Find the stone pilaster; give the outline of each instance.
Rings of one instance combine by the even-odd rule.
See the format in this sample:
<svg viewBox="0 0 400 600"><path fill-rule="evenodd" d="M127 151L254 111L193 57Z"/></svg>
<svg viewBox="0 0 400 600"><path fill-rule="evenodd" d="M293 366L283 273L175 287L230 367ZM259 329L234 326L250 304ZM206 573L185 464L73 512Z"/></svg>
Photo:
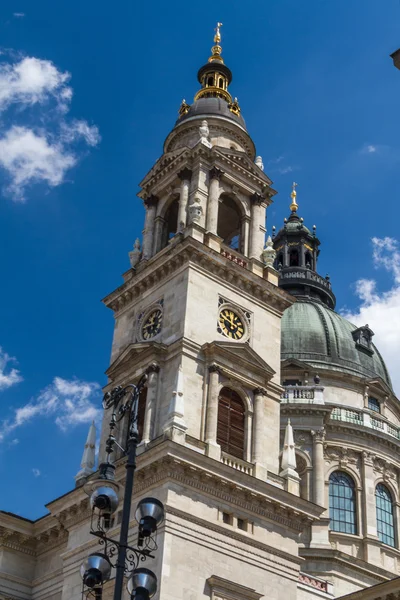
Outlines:
<svg viewBox="0 0 400 600"><path fill-rule="evenodd" d="M325 474L324 451L325 429L311 431L313 439L313 502L325 508L326 508L325 493ZM321 516L320 520L312 525L311 530L311 538L310 547L330 548L329 535L329 516L327 510Z"/></svg>
<svg viewBox="0 0 400 600"><path fill-rule="evenodd" d="M219 182L223 174L223 171L213 166L209 173L209 193L207 209L206 231L211 233L217 235L218 216L219 196Z"/></svg>
<svg viewBox="0 0 400 600"><path fill-rule="evenodd" d="M207 455L219 460L221 455L220 447L217 443L218 404L219 388L219 381L220 369L215 365L210 365L209 370L208 399L207 406L205 439L207 446Z"/></svg>
<svg viewBox="0 0 400 600"><path fill-rule="evenodd" d="M146 403L143 432L142 441L141 439L140 445L144 445L151 441L153 433L153 427L154 415L157 397L159 373L160 369L158 365L153 364L148 367L147 372L148 375Z"/></svg>
<svg viewBox="0 0 400 600"><path fill-rule="evenodd" d="M361 512L361 519L358 518L359 526L364 524L364 531L358 532L368 539L368 543L364 544L365 560L376 564L380 564L381 556L380 545L377 534L376 511L375 485L376 475L374 472L374 466L373 462L374 456L371 452L365 451L362 454L362 461L361 465L363 486L361 492L361 496L362 500L359 504L359 509Z"/></svg>
<svg viewBox="0 0 400 600"><path fill-rule="evenodd" d="M267 395L265 388L257 388L253 390L254 398L253 438L253 452L254 474L257 478L266 480L267 476L267 470L264 458L263 445L263 436L265 435L264 410L265 399Z"/></svg>
<svg viewBox="0 0 400 600"><path fill-rule="evenodd" d="M182 231L186 227L187 221L187 214L189 195L190 183L192 172L188 168L184 168L178 175L181 180L181 184L179 201L178 222L178 231Z"/></svg>

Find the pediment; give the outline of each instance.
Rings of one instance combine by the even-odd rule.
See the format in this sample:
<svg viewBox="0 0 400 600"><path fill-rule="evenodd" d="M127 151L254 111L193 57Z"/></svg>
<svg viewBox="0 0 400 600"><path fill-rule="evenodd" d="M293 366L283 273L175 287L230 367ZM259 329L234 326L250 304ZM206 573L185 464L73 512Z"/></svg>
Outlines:
<svg viewBox="0 0 400 600"><path fill-rule="evenodd" d="M185 147L167 153L162 155L156 162L152 168L147 174L141 182L139 187L145 187L157 173L168 167L172 165L176 159L189 150Z"/></svg>
<svg viewBox="0 0 400 600"><path fill-rule="evenodd" d="M275 370L254 351L247 343L233 342L222 342L217 341L204 344L201 348L209 363L215 363L223 369L232 370L247 378L265 382L270 380L275 374Z"/></svg>
<svg viewBox="0 0 400 600"><path fill-rule="evenodd" d="M371 387L372 386L381 390L385 395L392 396L393 392L383 379L379 377L374 378L366 380L366 384Z"/></svg>
<svg viewBox="0 0 400 600"><path fill-rule="evenodd" d="M141 366L143 370L153 362L159 364L164 358L167 349L165 345L155 342L151 343L147 342L145 343L133 343L128 345L118 356L112 363L106 371L105 374L109 377L111 382L118 378L124 373L141 370Z"/></svg>
<svg viewBox="0 0 400 600"><path fill-rule="evenodd" d="M307 363L296 359L286 359L281 361L281 369L284 370L288 369L293 370L297 370L314 372L315 371L315 367L313 367Z"/></svg>
<svg viewBox="0 0 400 600"><path fill-rule="evenodd" d="M244 152L234 151L230 149L219 147L218 148L214 147L215 153L223 155L237 165L245 169L268 185L269 187L272 183L272 181Z"/></svg>

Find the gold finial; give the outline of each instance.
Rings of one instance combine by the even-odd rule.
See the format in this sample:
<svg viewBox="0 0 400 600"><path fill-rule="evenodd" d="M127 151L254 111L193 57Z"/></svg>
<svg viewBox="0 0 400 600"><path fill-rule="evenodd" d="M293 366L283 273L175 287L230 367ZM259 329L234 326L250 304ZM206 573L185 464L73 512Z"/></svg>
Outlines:
<svg viewBox="0 0 400 600"><path fill-rule="evenodd" d="M298 208L298 205L296 199L297 194L296 189L296 188L298 184L295 182L293 182L292 187L291 197L292 201L290 207L290 208L292 212L296 212Z"/></svg>
<svg viewBox="0 0 400 600"><path fill-rule="evenodd" d="M212 50L212 55L208 60L208 62L212 62L217 61L221 63L223 63L224 62L221 56L222 50L222 48L220 44L221 40L221 34L220 29L223 25L220 21L219 23L218 21L217 26L215 29L214 41L215 45L212 47L211 52Z"/></svg>
<svg viewBox="0 0 400 600"><path fill-rule="evenodd" d="M219 22L218 21L217 26L215 29L214 43L218 44L221 42L221 38L220 27L222 27L223 23Z"/></svg>

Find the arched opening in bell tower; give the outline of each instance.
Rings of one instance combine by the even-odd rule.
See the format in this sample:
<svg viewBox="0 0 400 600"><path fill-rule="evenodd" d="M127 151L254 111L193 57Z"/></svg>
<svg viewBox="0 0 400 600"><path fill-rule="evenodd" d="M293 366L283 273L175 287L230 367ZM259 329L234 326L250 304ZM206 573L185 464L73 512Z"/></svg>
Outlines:
<svg viewBox="0 0 400 600"><path fill-rule="evenodd" d="M289 266L292 267L298 267L299 265L299 253L297 249L291 249L289 255Z"/></svg>
<svg viewBox="0 0 400 600"><path fill-rule="evenodd" d="M239 252L242 252L242 234L241 230L242 226L242 216L241 211L235 200L228 196L223 195L219 202L217 230L217 235L223 239L223 243L230 247L230 248Z"/></svg>
<svg viewBox="0 0 400 600"><path fill-rule="evenodd" d="M171 238L174 237L178 230L179 229L178 225L179 198L175 198L169 205L164 217L163 233L162 238L162 249L166 246Z"/></svg>

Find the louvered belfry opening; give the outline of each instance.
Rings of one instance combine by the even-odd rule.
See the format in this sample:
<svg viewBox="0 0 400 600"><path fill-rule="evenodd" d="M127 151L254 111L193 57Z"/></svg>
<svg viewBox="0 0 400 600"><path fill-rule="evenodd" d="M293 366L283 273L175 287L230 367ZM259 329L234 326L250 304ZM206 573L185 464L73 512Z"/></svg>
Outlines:
<svg viewBox="0 0 400 600"><path fill-rule="evenodd" d="M138 430L138 442L142 441L143 434L145 414L147 394L147 386L141 389L139 396L138 411L138 420L137 424Z"/></svg>
<svg viewBox="0 0 400 600"><path fill-rule="evenodd" d="M229 388L222 388L219 397L217 434L217 442L221 447L222 451L241 459L244 459L245 439L245 408L242 400L236 392Z"/></svg>

